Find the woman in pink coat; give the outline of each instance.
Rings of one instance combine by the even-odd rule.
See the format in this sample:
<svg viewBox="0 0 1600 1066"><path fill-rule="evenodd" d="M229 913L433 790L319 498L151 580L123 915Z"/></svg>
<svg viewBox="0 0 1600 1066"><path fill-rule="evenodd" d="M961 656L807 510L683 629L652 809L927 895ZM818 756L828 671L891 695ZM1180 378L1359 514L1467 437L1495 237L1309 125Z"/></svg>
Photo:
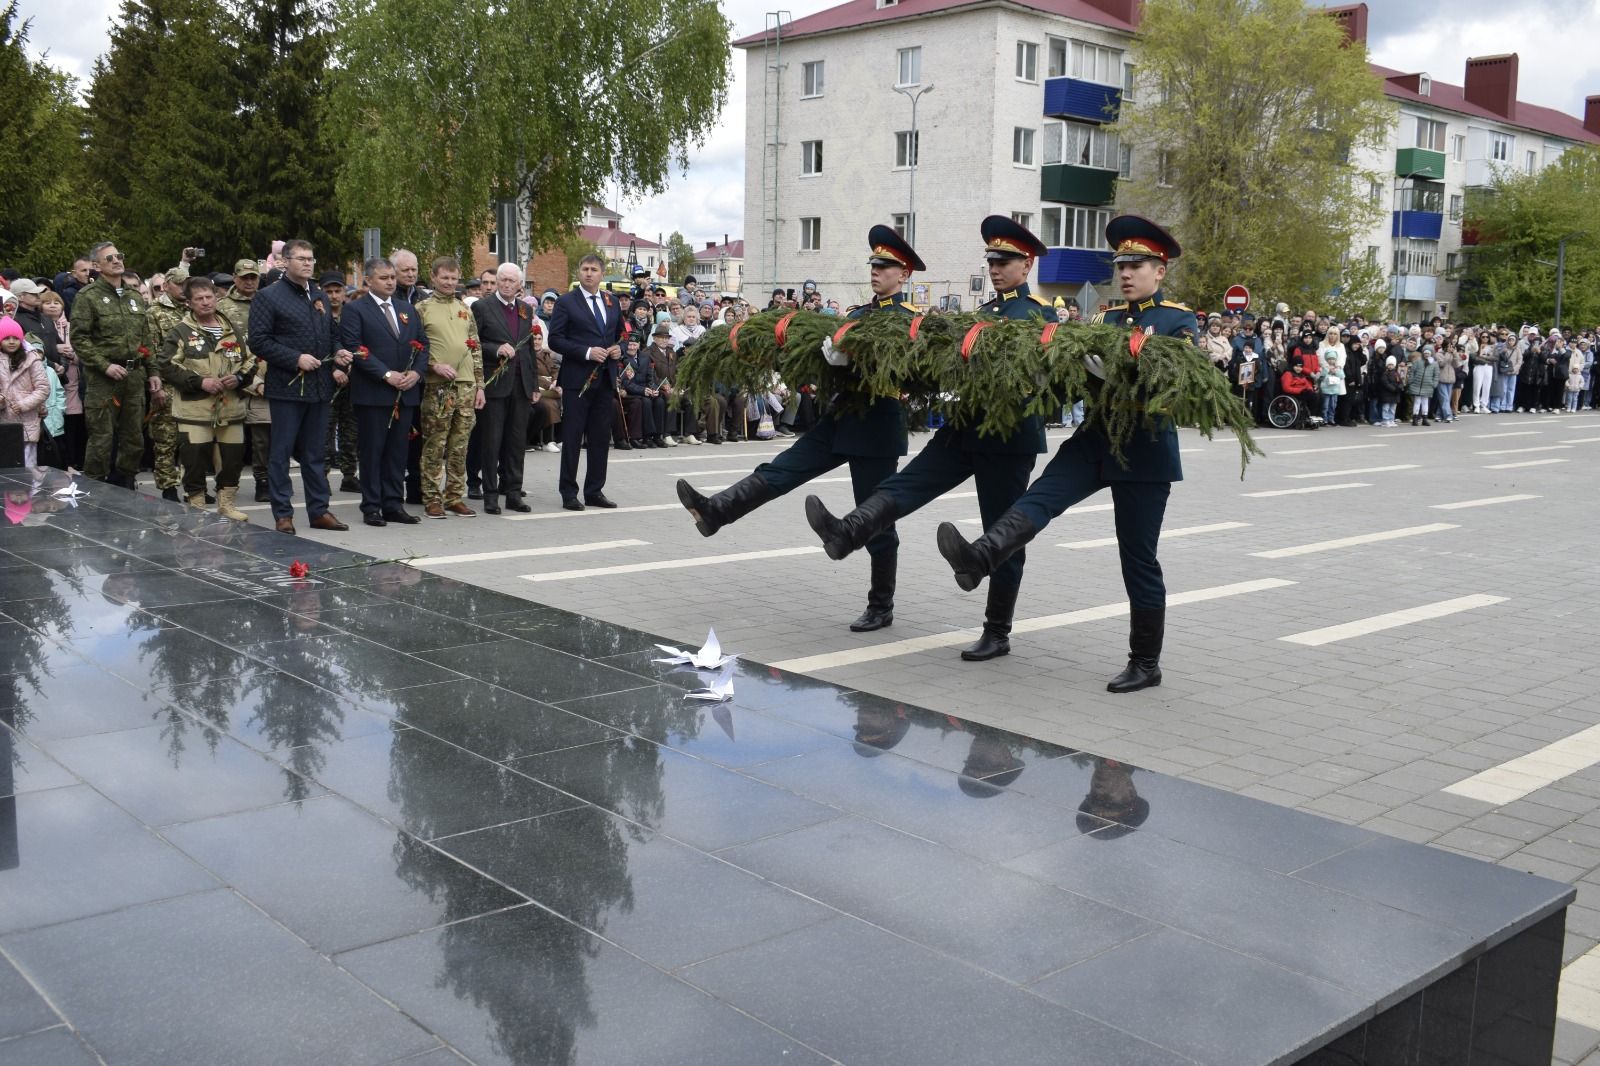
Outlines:
<svg viewBox="0 0 1600 1066"><path fill-rule="evenodd" d="M24 465L30 468L37 466L37 446L39 439L42 413L50 391L49 381L40 354L24 347L22 328L12 317L0 318L0 423L19 423L23 426L24 442Z"/></svg>

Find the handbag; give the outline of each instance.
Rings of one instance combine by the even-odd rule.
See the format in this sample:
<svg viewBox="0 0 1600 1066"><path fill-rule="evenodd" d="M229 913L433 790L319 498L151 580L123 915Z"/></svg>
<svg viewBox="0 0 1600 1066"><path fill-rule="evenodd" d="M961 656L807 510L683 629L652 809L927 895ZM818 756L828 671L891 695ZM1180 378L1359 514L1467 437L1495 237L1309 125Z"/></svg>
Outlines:
<svg viewBox="0 0 1600 1066"><path fill-rule="evenodd" d="M776 436L774 421L766 406L765 401L752 396L750 403L759 413L755 435L756 439L765 440L771 440Z"/></svg>

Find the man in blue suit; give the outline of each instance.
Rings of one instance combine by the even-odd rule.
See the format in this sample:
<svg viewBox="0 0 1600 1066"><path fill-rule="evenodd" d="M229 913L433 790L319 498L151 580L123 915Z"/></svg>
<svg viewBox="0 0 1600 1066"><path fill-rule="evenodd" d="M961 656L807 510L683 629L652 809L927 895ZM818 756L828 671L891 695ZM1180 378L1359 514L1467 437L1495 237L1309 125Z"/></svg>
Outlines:
<svg viewBox="0 0 1600 1066"><path fill-rule="evenodd" d="M415 524L421 519L404 511L407 446L415 408L421 403L421 382L428 365L427 338L413 305L395 295L398 271L386 257L366 261L367 295L345 305L340 321L342 346L355 354L349 386L357 421L362 509L366 525L383 526L389 523Z"/></svg>
<svg viewBox="0 0 1600 1066"><path fill-rule="evenodd" d="M560 359L558 377L563 403L559 491L566 510L582 511L587 505L610 509L618 506L603 494L611 433L616 410L616 385L620 372L623 317L612 293L600 291L604 265L598 256L588 255L579 262L579 288L559 296L550 323L549 347ZM577 469L580 449L587 437L588 460L581 503L578 497Z"/></svg>

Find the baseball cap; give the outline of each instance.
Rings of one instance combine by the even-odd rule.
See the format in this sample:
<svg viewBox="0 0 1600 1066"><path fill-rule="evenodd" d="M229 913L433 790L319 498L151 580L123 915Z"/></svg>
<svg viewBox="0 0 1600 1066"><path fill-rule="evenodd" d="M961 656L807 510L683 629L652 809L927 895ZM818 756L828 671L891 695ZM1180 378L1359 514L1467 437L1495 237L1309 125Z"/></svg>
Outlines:
<svg viewBox="0 0 1600 1066"><path fill-rule="evenodd" d="M330 285L335 285L344 286L347 284L345 276L341 272L335 271L328 271L321 274L318 279L318 283L319 287L326 287Z"/></svg>
<svg viewBox="0 0 1600 1066"><path fill-rule="evenodd" d="M19 277L10 284L10 291L18 295L37 295L45 291L43 287L26 277Z"/></svg>
<svg viewBox="0 0 1600 1066"><path fill-rule="evenodd" d="M244 276L260 276L260 271L257 262L252 259L238 259L233 266L233 278Z"/></svg>

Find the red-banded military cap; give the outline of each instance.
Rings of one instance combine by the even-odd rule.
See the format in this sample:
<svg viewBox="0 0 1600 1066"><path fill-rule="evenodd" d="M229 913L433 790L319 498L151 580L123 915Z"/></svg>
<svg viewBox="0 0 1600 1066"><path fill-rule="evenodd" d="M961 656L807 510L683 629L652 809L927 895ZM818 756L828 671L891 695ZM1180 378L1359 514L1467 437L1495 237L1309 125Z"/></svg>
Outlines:
<svg viewBox="0 0 1600 1066"><path fill-rule="evenodd" d="M985 243L985 258L992 260L1043 256L1048 250L1044 243L1026 228L1009 217L1002 215L989 215L981 222L980 231Z"/></svg>
<svg viewBox="0 0 1600 1066"><path fill-rule="evenodd" d="M1136 262L1153 259L1166 263L1181 256L1181 246L1170 234L1157 224L1141 216L1128 214L1110 219L1105 232L1106 239L1114 251L1113 263Z"/></svg>
<svg viewBox="0 0 1600 1066"><path fill-rule="evenodd" d="M923 271L927 269L910 244L889 226L878 224L869 229L868 240L870 250L869 265L888 266L899 266L911 271Z"/></svg>

